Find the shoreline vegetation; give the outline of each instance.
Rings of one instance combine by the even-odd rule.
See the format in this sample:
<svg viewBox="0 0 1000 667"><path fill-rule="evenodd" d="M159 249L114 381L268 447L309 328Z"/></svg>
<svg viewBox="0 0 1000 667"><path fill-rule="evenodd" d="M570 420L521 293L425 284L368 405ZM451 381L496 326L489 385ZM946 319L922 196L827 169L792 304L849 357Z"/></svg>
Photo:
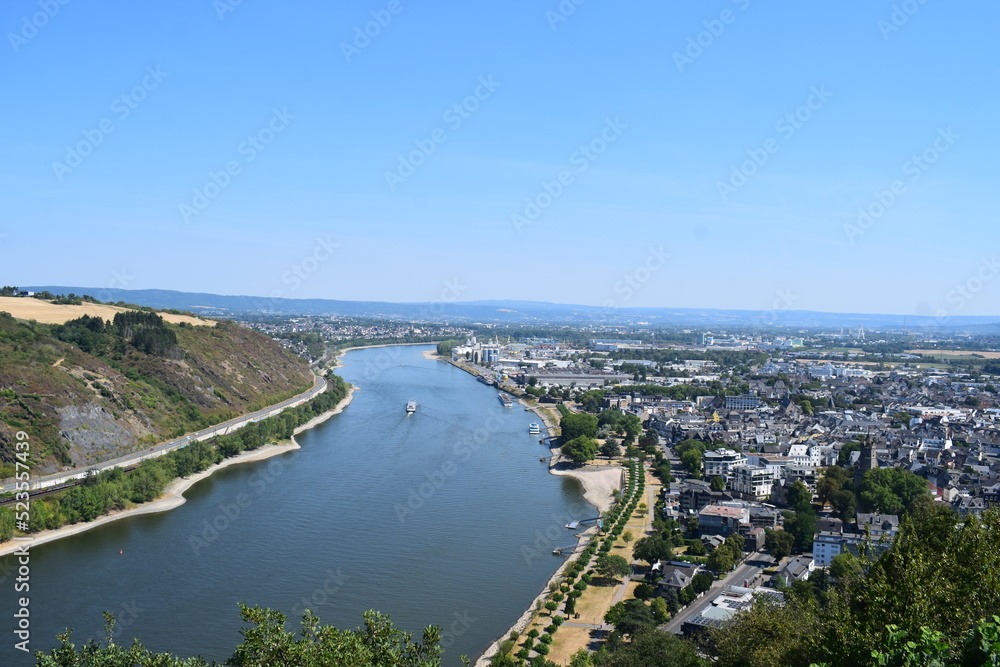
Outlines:
<svg viewBox="0 0 1000 667"><path fill-rule="evenodd" d="M558 426L557 418L536 402L531 402L519 396L517 402L540 419L546 434L550 455L548 463L550 475L572 477L581 485L585 501L596 508L598 514L604 514L612 507L611 491L615 489L622 490L623 468L617 464L601 466L567 467L571 463L562 456L559 447L554 445ZM578 533L577 546L571 556L562 562L527 608L506 632L489 645L473 662L474 667L487 667L501 644L515 632L519 634L532 623L540 603L549 596L552 584L561 580L565 572L580 556L580 552L588 546L598 534L596 525ZM444 361L476 377L470 369L432 350L422 352L423 359Z"/></svg>
<svg viewBox="0 0 1000 667"><path fill-rule="evenodd" d="M198 482L225 468L235 465L262 461L300 448L294 436L317 425L342 412L351 402L358 386L346 385L347 394L334 408L314 417L302 425L295 427L289 440L265 445L228 457L196 473L171 480L158 497L126 509L114 510L93 519L27 534L28 539L11 538L0 543L0 557L13 554L26 543L30 546L36 546L81 533L111 522L138 515L165 512L183 505L186 501L183 494ZM344 355L350 351L369 348L392 347L400 345L434 345L433 341L432 342L389 343L341 348L336 351L332 371L342 366Z"/></svg>
<svg viewBox="0 0 1000 667"><path fill-rule="evenodd" d="M172 480L158 498L127 509L114 511L87 522L72 524L31 534L29 545L33 547L84 532L108 523L133 516L169 511L186 503L184 493L200 481L225 468L235 465L262 461L300 448L295 436L324 422L347 409L359 387L346 385L346 395L332 408L295 427L289 440L266 445L231 456L197 473ZM548 414L542 406L518 397L518 403L538 417L544 427L550 453L548 464L550 474L575 478L582 487L584 500L602 514L611 507L611 489L622 489L622 469L619 465L591 466L577 469L563 468L565 463L558 447L553 445L558 427L556 417ZM580 552L592 542L598 531L596 525L578 533L577 545L572 555L561 563L526 609L508 630L481 653L474 663L475 667L485 667L499 649L499 645L513 632L520 632L533 621L539 604L549 595L552 583L559 581L580 556ZM332 369L341 368L346 352L373 347L393 347L399 345L430 345L434 343L389 343L366 346L354 346L337 350ZM27 542L13 539L0 544L0 557L12 554ZM452 362L434 350L421 352L424 359ZM452 365L476 375L457 363Z"/></svg>
<svg viewBox="0 0 1000 667"><path fill-rule="evenodd" d="M183 505L186 501L183 494L198 482L225 468L235 465L261 461L300 448L294 436L317 425L342 412L352 401L356 386L346 385L346 394L333 408L313 417L306 422L294 428L289 440L265 445L244 451L213 464L203 470L185 477L178 477L169 482L159 497L126 509L117 510L101 515L90 521L75 523L27 534L27 539L13 539L0 543L0 557L12 554L26 544L33 547L84 532L108 523L133 516L164 512Z"/></svg>

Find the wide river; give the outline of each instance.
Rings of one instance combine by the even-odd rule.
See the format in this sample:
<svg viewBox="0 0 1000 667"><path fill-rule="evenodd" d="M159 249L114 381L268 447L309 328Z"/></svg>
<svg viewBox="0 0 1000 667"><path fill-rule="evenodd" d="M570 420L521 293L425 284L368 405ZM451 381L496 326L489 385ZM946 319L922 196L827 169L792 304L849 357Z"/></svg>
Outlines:
<svg viewBox="0 0 1000 667"><path fill-rule="evenodd" d="M423 345L349 351L338 373L360 388L350 406L341 414L297 437L302 448L265 461L230 467L195 485L186 494L187 504L163 514L135 516L30 550L31 649L51 649L57 633L72 627L74 643L102 636L102 611L112 611L119 619L118 643L129 643L135 635L150 649L223 662L241 640L238 602L281 610L289 616L288 628L295 631L303 608L311 608L325 624L356 628L369 608L387 613L397 625L419 637L422 627L433 623L444 628L445 664L457 666L460 653L474 659L518 618L562 561L551 549L574 542L565 522L593 515L576 480L549 475L539 458L549 453L526 429L537 417L518 406L503 408L495 390L445 362L422 359ZM13 556L0 560L0 611L4 619L0 666L31 665L34 659L14 648L15 579ZM420 406L408 417L403 407L411 398Z"/></svg>

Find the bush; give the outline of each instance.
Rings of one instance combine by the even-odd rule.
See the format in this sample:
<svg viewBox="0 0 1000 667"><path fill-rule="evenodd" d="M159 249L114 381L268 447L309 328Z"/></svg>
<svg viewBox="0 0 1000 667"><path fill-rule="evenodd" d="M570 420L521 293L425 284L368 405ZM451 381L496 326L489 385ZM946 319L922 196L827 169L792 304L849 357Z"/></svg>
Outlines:
<svg viewBox="0 0 1000 667"><path fill-rule="evenodd" d="M561 625L566 619L564 617L560 616L554 616L552 619L552 623L557 627Z"/></svg>
<svg viewBox="0 0 1000 667"><path fill-rule="evenodd" d="M656 593L655 589L650 583L643 582L638 585L634 591L634 595L637 599L646 600L653 597Z"/></svg>
<svg viewBox="0 0 1000 667"><path fill-rule="evenodd" d="M547 655L550 651L549 645L545 644L539 644L535 650L541 655Z"/></svg>
<svg viewBox="0 0 1000 667"><path fill-rule="evenodd" d="M527 636L532 639L537 638L540 634L537 628L533 628L528 631Z"/></svg>
<svg viewBox="0 0 1000 667"><path fill-rule="evenodd" d="M553 640L552 636L548 633L540 635L539 640L542 644L551 644Z"/></svg>

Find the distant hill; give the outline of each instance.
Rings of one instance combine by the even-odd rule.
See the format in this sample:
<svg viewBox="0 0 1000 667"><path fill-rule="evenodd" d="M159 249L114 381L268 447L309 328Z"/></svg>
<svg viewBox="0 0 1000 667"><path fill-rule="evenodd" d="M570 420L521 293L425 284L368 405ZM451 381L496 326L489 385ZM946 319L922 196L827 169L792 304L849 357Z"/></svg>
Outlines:
<svg viewBox="0 0 1000 667"><path fill-rule="evenodd" d="M61 286L25 287L34 291L47 290L56 294L88 294L102 301L113 302L119 301L157 308L182 310L215 317L244 317L250 315L336 315L413 320L524 324L561 323L590 324L633 324L645 322L652 326L838 328L863 326L870 328L928 328L946 331L969 330L982 334L1000 333L1000 317L954 315L941 319L913 315L842 313L796 310L736 310L684 308L604 308L592 306L509 300L442 303L399 303L318 299L295 299L191 293L167 290L130 290Z"/></svg>
<svg viewBox="0 0 1000 667"><path fill-rule="evenodd" d="M212 327L170 323L153 313L130 311L115 314L113 321L88 316L59 325L22 320L0 311L0 478L13 475L16 433L23 430L30 437L33 477L56 471L65 466L84 466L142 449L156 443L280 401L312 387L312 375L306 363L269 338L225 320Z"/></svg>

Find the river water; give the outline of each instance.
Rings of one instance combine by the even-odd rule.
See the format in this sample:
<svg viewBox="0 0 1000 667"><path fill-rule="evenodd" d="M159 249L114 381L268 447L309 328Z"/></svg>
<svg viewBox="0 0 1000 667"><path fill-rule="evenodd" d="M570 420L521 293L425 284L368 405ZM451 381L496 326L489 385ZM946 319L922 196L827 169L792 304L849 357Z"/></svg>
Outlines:
<svg viewBox="0 0 1000 667"><path fill-rule="evenodd" d="M356 628L369 608L387 613L398 626L419 636L424 625L437 624L444 630L445 664L457 666L460 653L473 659L517 619L563 560L551 555L552 548L574 542L564 523L591 513L575 480L550 475L539 458L549 453L526 429L537 417L518 406L503 408L495 390L445 362L422 359L423 345L348 351L338 373L360 388L350 406L341 414L297 437L302 448L265 461L230 467L195 485L186 494L187 504L165 513L132 517L30 550L31 649L50 649L57 633L73 627L74 643L103 636L101 611L111 611L120 619L115 641L128 644L135 635L150 649L223 662L241 640L238 601L280 610L289 616L288 628L296 631L302 609L311 608L325 624ZM0 560L0 612L4 617L0 665L30 665L34 659L15 649L13 614L16 608L14 558ZM411 399L418 403L417 413L406 416L404 406Z"/></svg>

